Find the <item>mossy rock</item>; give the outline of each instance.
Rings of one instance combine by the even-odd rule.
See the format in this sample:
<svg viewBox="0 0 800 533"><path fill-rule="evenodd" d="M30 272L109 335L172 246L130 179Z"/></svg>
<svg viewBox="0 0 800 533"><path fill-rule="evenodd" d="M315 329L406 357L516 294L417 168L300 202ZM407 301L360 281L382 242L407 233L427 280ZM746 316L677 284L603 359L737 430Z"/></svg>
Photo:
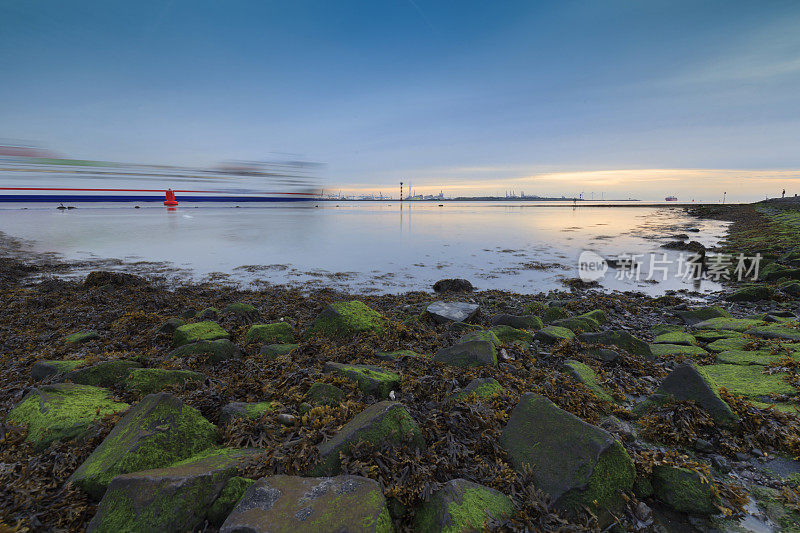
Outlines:
<svg viewBox="0 0 800 533"><path fill-rule="evenodd" d="M114 401L109 390L97 387L77 384L61 383L38 387L27 394L20 403L8 412L7 422L28 428L26 442L31 443L35 449L40 450L57 440L68 440L81 436L86 433L90 425L106 415L126 410L131 406L125 403Z"/></svg>
<svg viewBox="0 0 800 533"><path fill-rule="evenodd" d="M37 361L33 366L31 370L31 376L35 381L39 381L53 375L64 374L83 365L85 361L84 359L79 359L77 360L45 360Z"/></svg>
<svg viewBox="0 0 800 533"><path fill-rule="evenodd" d="M493 330L479 330L469 332L463 335L459 338L458 343L463 343L475 341L484 341L489 342L498 347L502 344L500 339Z"/></svg>
<svg viewBox="0 0 800 533"><path fill-rule="evenodd" d="M493 378L476 378L469 383L466 387L452 396L452 401L462 401L468 398L483 399L487 399L495 397L501 394L503 390L502 386Z"/></svg>
<svg viewBox="0 0 800 533"><path fill-rule="evenodd" d="M367 442L377 445L381 445L385 442L402 443L410 442L413 447L424 448L425 444L423 434L413 418L402 404L398 402L383 401L372 405L357 415L340 429L338 433L318 446L321 460L311 471L311 475L332 475L341 471L340 454L348 454L352 446L358 442Z"/></svg>
<svg viewBox="0 0 800 533"><path fill-rule="evenodd" d="M176 329L173 335L173 347L178 347L200 341L211 341L221 339L229 339L229 333L213 321L202 321L181 326Z"/></svg>
<svg viewBox="0 0 800 533"><path fill-rule="evenodd" d="M748 330L747 334L769 339L775 339L795 341L800 341L800 329L798 329L782 325L763 325Z"/></svg>
<svg viewBox="0 0 800 533"><path fill-rule="evenodd" d="M497 490L462 479L456 479L448 482L416 511L415 516L414 531L421 533L464 533L487 530L486 523L490 520L501 520L510 516L514 509L512 500Z"/></svg>
<svg viewBox="0 0 800 533"><path fill-rule="evenodd" d="M245 419L253 419L260 418L266 412L272 411L275 407L275 403L271 402L256 402L252 403L240 402L232 402L227 404L221 409L220 416L220 423L227 423L234 419L240 418Z"/></svg>
<svg viewBox="0 0 800 533"><path fill-rule="evenodd" d="M119 475L112 480L87 531L94 533L106 533L149 531L193 531L203 524L207 514L222 494L229 481L246 459L261 452L257 450L221 449L212 450L165 468L154 469Z"/></svg>
<svg viewBox="0 0 800 533"><path fill-rule="evenodd" d="M608 320L605 311L600 309L597 309L578 315L578 318L587 318L592 320L601 325L606 324Z"/></svg>
<svg viewBox="0 0 800 533"><path fill-rule="evenodd" d="M339 302L328 305L316 319L308 330L309 334L343 338L351 338L362 333L374 333L379 335L384 332L386 319L379 313L362 302L355 300L346 302Z"/></svg>
<svg viewBox="0 0 800 533"><path fill-rule="evenodd" d="M690 346L674 344L650 344L651 353L656 357L664 357L670 355L683 355L693 357L700 357L708 355L708 352L699 346Z"/></svg>
<svg viewBox="0 0 800 533"><path fill-rule="evenodd" d="M529 330L537 330L543 328L543 323L541 318L532 314L522 315L499 314L492 317L491 324L493 326L508 326L516 329Z"/></svg>
<svg viewBox="0 0 800 533"><path fill-rule="evenodd" d="M691 364L684 364L677 367L666 377L657 390L647 401L652 404L659 404L671 399L681 401L692 401L710 414L717 424L724 426L734 426L738 421L738 417L729 406L721 397L718 391L718 385L713 378L701 367Z"/></svg>
<svg viewBox="0 0 800 533"><path fill-rule="evenodd" d="M230 514L241 499L245 492L256 480L235 476L228 479L222 490L217 498L208 510L207 517L211 524L219 527Z"/></svg>
<svg viewBox="0 0 800 533"><path fill-rule="evenodd" d="M343 532L392 533L394 529L380 484L376 481L360 476L340 476L329 478L315 478L278 475L259 479L246 490L237 505L220 528L220 533L235 533L248 531L295 532Z"/></svg>
<svg viewBox="0 0 800 533"><path fill-rule="evenodd" d="M726 297L726 300L737 302L751 302L763 300L768 300L773 298L776 292L774 288L766 285L753 285L741 288Z"/></svg>
<svg viewBox="0 0 800 533"><path fill-rule="evenodd" d="M533 301L525 306L523 310L524 314L530 314L540 316L546 311L548 307L545 303L537 301Z"/></svg>
<svg viewBox="0 0 800 533"><path fill-rule="evenodd" d="M708 343L723 339L732 338L738 338L742 336L742 333L730 330L712 330L697 330L693 331L693 334L698 341L704 342Z"/></svg>
<svg viewBox="0 0 800 533"><path fill-rule="evenodd" d="M750 398L756 398L765 397L774 394L794 395L797 390L784 380L787 373L763 374L763 367L756 365L717 364L700 367L719 387L724 387L732 393Z"/></svg>
<svg viewBox="0 0 800 533"><path fill-rule="evenodd" d="M600 324L590 318L577 316L556 320L551 322L552 326L564 327L571 330L576 333L587 332L597 332L600 328Z"/></svg>
<svg viewBox="0 0 800 533"><path fill-rule="evenodd" d="M258 342L264 344L289 344L294 343L295 339L292 327L288 322L277 322L268 324L258 324L251 326L246 335L245 340L247 344Z"/></svg>
<svg viewBox="0 0 800 533"><path fill-rule="evenodd" d="M556 320L567 318L569 317L569 312L565 309L561 307L551 306L544 310L541 315L542 320L546 325Z"/></svg>
<svg viewBox="0 0 800 533"><path fill-rule="evenodd" d="M345 396L344 391L338 387L327 383L319 382L315 382L309 389L304 398L306 402L317 405L330 405L332 406L339 405Z"/></svg>
<svg viewBox="0 0 800 533"><path fill-rule="evenodd" d="M624 331L610 330L612 331L606 331L594 333L584 333L579 336L580 341L587 344L594 345L613 346L633 354L649 358L653 356L650 346L642 340Z"/></svg>
<svg viewBox="0 0 800 533"><path fill-rule="evenodd" d="M201 382L205 380L205 376L198 372L182 370L171 370L156 368L141 368L137 369L133 369L128 375L125 382L126 387L141 394L149 394L160 390L168 386L178 384L182 384L188 381L192 381Z"/></svg>
<svg viewBox="0 0 800 533"><path fill-rule="evenodd" d="M633 462L622 445L607 432L586 422L554 405L548 398L531 393L525 393L514 409L499 441L508 454L515 469L529 468L536 486L551 495L557 507L573 512L578 512L586 506L594 512L620 510L624 504L623 493L631 490L636 474Z"/></svg>
<svg viewBox="0 0 800 533"><path fill-rule="evenodd" d="M497 366L497 352L496 343L491 340L473 340L463 341L463 340L452 346L443 348L435 353L431 360L452 366L461 367L493 366ZM489 332L495 339L497 338L493 333Z"/></svg>
<svg viewBox="0 0 800 533"><path fill-rule="evenodd" d="M653 341L654 344L668 344L692 346L698 346L698 341L692 334L681 331L676 331L674 332L667 332L656 336Z"/></svg>
<svg viewBox="0 0 800 533"><path fill-rule="evenodd" d="M757 507L767 518L780 527L780 531L788 533L795 533L800 532L800 510L791 508L785 501L780 498L780 491L769 487L751 485L749 492Z"/></svg>
<svg viewBox="0 0 800 533"><path fill-rule="evenodd" d="M721 364L750 365L757 365L766 366L772 363L780 360L781 356L772 354L766 350L751 351L735 350L729 350L718 353L715 362Z"/></svg>
<svg viewBox="0 0 800 533"><path fill-rule="evenodd" d="M746 346L752 343L755 339L741 335L740 336L714 340L706 346L707 350L713 352L722 352L732 350L744 350Z"/></svg>
<svg viewBox="0 0 800 533"><path fill-rule="evenodd" d="M693 327L697 329L716 329L729 330L743 332L753 327L762 325L765 323L761 320L749 319L740 319L720 317L721 318L712 318L696 324Z"/></svg>
<svg viewBox="0 0 800 533"><path fill-rule="evenodd" d="M393 361L405 357L413 357L417 358L422 357L428 357L411 350L405 350L383 351L379 350L375 352L375 357L382 360L387 361Z"/></svg>
<svg viewBox="0 0 800 533"><path fill-rule="evenodd" d="M720 510L716 505L719 501L713 482L705 478L698 473L689 469L670 466L654 466L651 479L654 496L677 511L691 514L708 515L718 514Z"/></svg>
<svg viewBox="0 0 800 533"><path fill-rule="evenodd" d="M102 361L91 366L73 370L65 375L65 380L71 382L86 385L90 385L102 387L108 387L113 386L125 380L129 374L133 369L140 368L142 365L135 361L125 360Z"/></svg>
<svg viewBox="0 0 800 533"><path fill-rule="evenodd" d="M194 408L184 405L180 399L167 393L150 394L127 412L104 440L70 477L69 481L77 484L95 498L101 496L112 479L121 474L168 466L180 460L188 458L213 445L217 437L216 427L207 420Z"/></svg>
<svg viewBox="0 0 800 533"><path fill-rule="evenodd" d="M243 355L242 350L228 339L220 339L209 341L200 341L183 345L172 351L170 355L174 357L178 357L199 356L204 362L213 363L217 363L232 359L240 359Z"/></svg>
<svg viewBox="0 0 800 533"><path fill-rule="evenodd" d="M667 333L678 332L684 332L684 326L672 324L660 324L652 327L650 331L656 337Z"/></svg>
<svg viewBox="0 0 800 533"><path fill-rule="evenodd" d="M350 379L356 382L360 390L365 394L370 394L380 398L388 398L390 391L399 389L400 377L397 373L392 372L381 367L372 365L346 364L331 362L325 363L325 371Z"/></svg>
<svg viewBox="0 0 800 533"><path fill-rule="evenodd" d="M215 307L208 307L197 313L196 318L199 320L215 320L219 317L220 311Z"/></svg>
<svg viewBox="0 0 800 533"><path fill-rule="evenodd" d="M184 320L180 318L170 318L163 323L158 329L158 332L163 333L170 334L174 334L174 332L177 328L186 324Z"/></svg>
<svg viewBox="0 0 800 533"><path fill-rule="evenodd" d="M565 364L565 369L573 378L587 386L601 400L613 403L613 399L599 384L597 380L597 375L593 369L584 363L574 360L568 360Z"/></svg>
<svg viewBox="0 0 800 533"><path fill-rule="evenodd" d="M563 341L573 341L576 337L575 333L571 330L565 327L549 325L536 332L535 337L536 339L548 344L552 344Z"/></svg>
<svg viewBox="0 0 800 533"><path fill-rule="evenodd" d="M287 343L279 343L275 344L263 345L259 353L267 360L272 360L280 356L289 354L294 350L298 348L299 344Z"/></svg>
<svg viewBox="0 0 800 533"><path fill-rule="evenodd" d="M65 337L65 342L69 344L74 345L82 344L86 342L100 338L100 335L97 331L91 330L73 333Z"/></svg>
<svg viewBox="0 0 800 533"><path fill-rule="evenodd" d="M223 311L223 314L230 315L248 316L252 316L258 314L256 307L250 304L245 303L241 302L235 302L237 303L232 303L226 306Z"/></svg>
<svg viewBox="0 0 800 533"><path fill-rule="evenodd" d="M710 319L717 318L731 318L731 314L724 308L720 306L711 306L703 308L683 311L679 311L676 313L686 324L691 326Z"/></svg>

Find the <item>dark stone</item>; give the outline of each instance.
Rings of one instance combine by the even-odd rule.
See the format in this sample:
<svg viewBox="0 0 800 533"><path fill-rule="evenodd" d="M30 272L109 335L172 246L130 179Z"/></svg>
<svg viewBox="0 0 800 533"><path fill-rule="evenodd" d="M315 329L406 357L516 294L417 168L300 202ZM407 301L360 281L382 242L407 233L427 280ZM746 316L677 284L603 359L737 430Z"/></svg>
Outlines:
<svg viewBox="0 0 800 533"><path fill-rule="evenodd" d="M146 285L147 281L141 277L126 273L121 272L101 271L93 271L88 274L83 283L87 287L100 287L108 285L123 287L139 286Z"/></svg>
<svg viewBox="0 0 800 533"><path fill-rule="evenodd" d="M97 363L91 366L74 370L65 375L65 380L75 383L89 385L104 387L110 387L122 382L133 369L142 367L138 362L126 360L112 360Z"/></svg>
<svg viewBox="0 0 800 533"><path fill-rule="evenodd" d="M583 333L578 336L579 340L587 344L593 344L605 346L614 346L636 355L652 358L652 353L649 345L645 342L624 331L603 331L605 332Z"/></svg>
<svg viewBox="0 0 800 533"><path fill-rule="evenodd" d="M490 520L499 521L513 513L514 503L506 496L497 490L462 479L456 479L448 482L417 510L415 516L414 531L420 533L438 533L446 531L463 532L484 530L485 523ZM462 512L467 508L469 512Z"/></svg>
<svg viewBox="0 0 800 533"><path fill-rule="evenodd" d="M437 351L433 357L433 361L440 362L451 366L462 367L487 366L495 366L497 363L497 352L495 343L487 340L474 340L468 341L460 342L452 346L443 348Z"/></svg>
<svg viewBox="0 0 800 533"><path fill-rule="evenodd" d="M491 322L491 326L504 325L519 329L533 329L537 330L543 328L543 323L540 317L531 314L529 315L523 315L497 314L492 317Z"/></svg>
<svg viewBox="0 0 800 533"><path fill-rule="evenodd" d="M437 323L460 322L465 322L475 317L479 311L479 305L465 302L434 302L427 307L427 311Z"/></svg>
<svg viewBox="0 0 800 533"><path fill-rule="evenodd" d="M388 398L390 391L399 389L400 379L399 375L382 367L373 365L351 364L346 364L331 362L325 364L324 370L352 380L356 382L360 390L365 394L370 394L380 398Z"/></svg>
<svg viewBox="0 0 800 533"><path fill-rule="evenodd" d="M471 292L475 289L469 280L456 278L454 279L443 279L434 283L433 288L435 292Z"/></svg>
<svg viewBox="0 0 800 533"><path fill-rule="evenodd" d="M220 339L216 340L204 340L184 345L172 351L170 355L178 357L197 356L201 356L206 362L215 363L231 359L240 359L243 355L242 350L236 345L228 339Z"/></svg>
<svg viewBox="0 0 800 533"><path fill-rule="evenodd" d="M157 330L162 333L172 334L179 327L185 325L186 322L180 318L170 318Z"/></svg>
<svg viewBox="0 0 800 533"><path fill-rule="evenodd" d="M698 367L692 364L684 364L675 368L664 380L650 401L659 402L667 398L673 398L680 401L690 400L695 402L709 413L719 425L731 425L736 423L737 417L730 407L720 396L712 380Z"/></svg>

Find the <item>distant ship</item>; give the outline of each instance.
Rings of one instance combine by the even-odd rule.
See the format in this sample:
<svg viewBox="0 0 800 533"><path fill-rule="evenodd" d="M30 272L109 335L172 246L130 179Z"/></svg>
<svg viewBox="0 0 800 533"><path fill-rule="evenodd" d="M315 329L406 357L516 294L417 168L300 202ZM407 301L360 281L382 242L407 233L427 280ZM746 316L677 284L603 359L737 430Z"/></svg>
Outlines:
<svg viewBox="0 0 800 533"><path fill-rule="evenodd" d="M665 199L665 201L677 201L678 199L677 197L673 196L667 196Z"/></svg>

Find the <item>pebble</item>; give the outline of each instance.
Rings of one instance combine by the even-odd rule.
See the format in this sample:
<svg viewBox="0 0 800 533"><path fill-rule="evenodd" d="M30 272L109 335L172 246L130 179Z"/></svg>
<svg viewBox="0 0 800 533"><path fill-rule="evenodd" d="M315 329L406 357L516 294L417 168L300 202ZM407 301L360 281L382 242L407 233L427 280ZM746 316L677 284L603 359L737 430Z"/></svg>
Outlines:
<svg viewBox="0 0 800 533"><path fill-rule="evenodd" d="M635 510L635 512L637 519L643 522L649 522L652 518L652 512L650 508L643 502L639 502Z"/></svg>
<svg viewBox="0 0 800 533"><path fill-rule="evenodd" d="M295 425L296 420L295 416L287 413L283 413L278 415L277 419L279 423L287 426L291 426Z"/></svg>

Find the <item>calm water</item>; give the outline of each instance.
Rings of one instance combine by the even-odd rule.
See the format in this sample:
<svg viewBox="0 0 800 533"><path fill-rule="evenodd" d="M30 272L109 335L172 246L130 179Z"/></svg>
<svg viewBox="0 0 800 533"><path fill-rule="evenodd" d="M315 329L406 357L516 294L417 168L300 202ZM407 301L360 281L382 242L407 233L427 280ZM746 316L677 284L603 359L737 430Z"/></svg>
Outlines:
<svg viewBox="0 0 800 533"><path fill-rule="evenodd" d="M582 250L592 250L605 257L627 254L644 254L641 280L617 278L612 268L601 281L608 290L638 290L657 295L668 289L717 290L718 284L706 280L699 286L675 276L677 264L671 265L667 281L645 282L650 253L668 253L668 260L675 260L679 254L659 247L673 235L698 227L702 232L688 235L706 245L715 243L725 233L725 223L692 220L677 209L653 207L597 207L547 206L504 202L446 203L441 207L436 203L322 202L305 206L271 206L182 205L174 210L148 205L136 210L131 204L81 205L72 210L56 210L54 206L9 204L0 207L0 231L29 242L34 251L55 252L68 259L97 259L116 258L129 262L159 262L165 271L195 279L226 279L247 285L268 282L285 284L314 283L364 291L395 292L429 288L434 281L447 277L465 277L479 288L534 292L564 287L560 279L577 277L577 259Z"/></svg>

